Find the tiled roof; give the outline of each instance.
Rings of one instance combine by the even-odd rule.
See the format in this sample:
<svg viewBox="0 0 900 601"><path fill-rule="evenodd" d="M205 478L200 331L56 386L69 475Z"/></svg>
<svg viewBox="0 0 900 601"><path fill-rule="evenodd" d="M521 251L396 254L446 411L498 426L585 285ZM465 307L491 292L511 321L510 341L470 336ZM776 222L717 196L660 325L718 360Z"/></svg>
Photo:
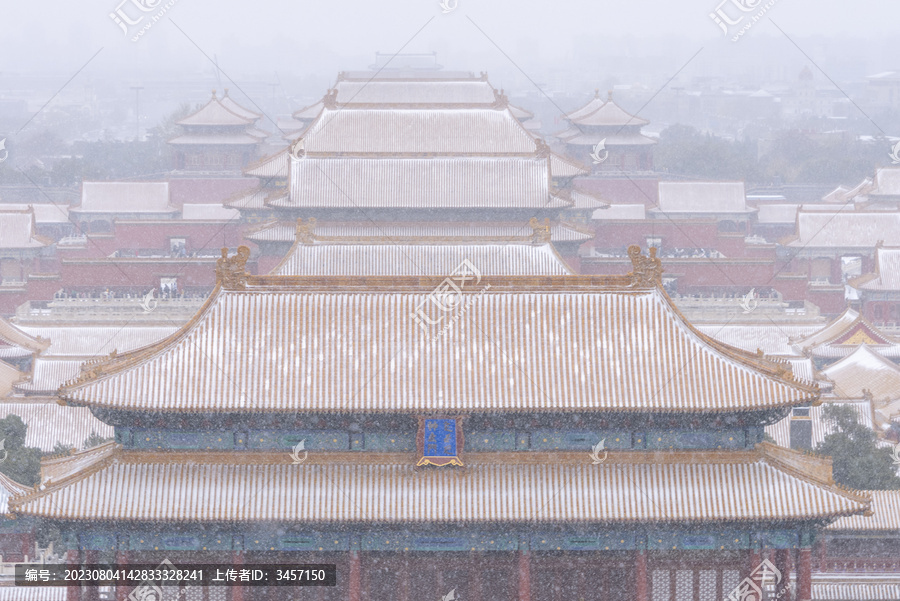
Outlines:
<svg viewBox="0 0 900 601"><path fill-rule="evenodd" d="M404 105L443 104L462 104L466 105L491 104L496 100L494 88L485 80L474 80L424 81L409 80L403 81L353 81L341 80L336 83L337 96L336 101L338 105L373 104Z"/></svg>
<svg viewBox="0 0 900 601"><path fill-rule="evenodd" d="M812 441L811 446L814 448L823 442L826 436L834 432L834 424L824 419L824 411L827 406L833 405L851 408L855 413L859 423L870 429L873 429L873 412L872 403L867 400L853 400L839 401L829 400L821 405L810 407L810 417L812 428ZM770 435L779 446L790 447L790 424L792 419L790 415L776 423L765 427L766 433Z"/></svg>
<svg viewBox="0 0 900 601"><path fill-rule="evenodd" d="M248 276L245 290L217 289L200 312L178 333L152 347L116 359L61 391L68 402L137 410L194 411L492 411L580 410L585 411L745 411L788 406L818 398L816 388L784 379L788 369L720 346L687 325L658 287L637 284L628 276L483 277L466 295L466 314L434 342L411 316L430 299L442 279L412 277L308 278Z"/></svg>
<svg viewBox="0 0 900 601"><path fill-rule="evenodd" d="M847 209L833 212L799 210L798 215L798 229L796 238L786 244L790 247L874 248L877 242L883 241L886 246L900 246L900 211L882 211L860 212Z"/></svg>
<svg viewBox="0 0 900 601"><path fill-rule="evenodd" d="M168 141L169 144L180 145L255 145L260 143L260 139L248 132L237 132L235 133L209 134L189 133L178 136Z"/></svg>
<svg viewBox="0 0 900 601"><path fill-rule="evenodd" d="M900 582L873 582L855 581L848 579L844 582L816 583L814 575L812 587L812 598L818 601L894 601L900 599ZM861 575L853 574L857 579Z"/></svg>
<svg viewBox="0 0 900 601"><path fill-rule="evenodd" d="M15 326L0 316L0 342L4 342L8 345L21 348L29 351L35 353L41 352L49 346L49 341L45 338L39 338L40 335L32 335Z"/></svg>
<svg viewBox="0 0 900 601"><path fill-rule="evenodd" d="M584 453L559 454L547 462L514 454L468 454L465 470L415 470L413 457L407 454L388 455L368 454L363 462L358 453L310 453L307 462L294 465L288 453L190 453L102 452L88 464L76 456L57 461L81 462L77 474L45 489L15 498L11 503L16 513L66 519L183 521L402 522L725 522L782 519L825 519L866 510L868 499L784 469L781 463L759 452L696 453L671 451L663 458L651 453L610 453L607 463L592 466L587 448Z"/></svg>
<svg viewBox="0 0 900 601"><path fill-rule="evenodd" d="M571 177L590 174L589 168L576 162L574 159L560 155L556 153L551 153L550 158L550 169L552 177Z"/></svg>
<svg viewBox="0 0 900 601"><path fill-rule="evenodd" d="M874 189L868 192L872 196L900 196L900 168L894 167L888 167L884 168L879 168L876 172L874 180Z"/></svg>
<svg viewBox="0 0 900 601"><path fill-rule="evenodd" d="M848 516L840 519L828 526L828 530L879 531L900 531L900 490L888 490L882 491L876 490L868 491L872 498L871 515Z"/></svg>
<svg viewBox="0 0 900 601"><path fill-rule="evenodd" d="M4 586L0 585L0 601L66 601L67 597L67 588L63 586L16 586L12 585Z"/></svg>
<svg viewBox="0 0 900 601"><path fill-rule="evenodd" d="M182 220L200 220L229 221L240 217L240 213L236 210L232 208L226 207L221 204L191 204L182 205Z"/></svg>
<svg viewBox="0 0 900 601"><path fill-rule="evenodd" d="M296 119L301 120L311 120L316 118L322 111L324 107L324 101L319 101L319 102L294 112L292 116Z"/></svg>
<svg viewBox="0 0 900 601"><path fill-rule="evenodd" d="M383 154L441 154L448 155L471 154L533 154L537 149L535 138L506 110L496 110L488 108L441 109L332 109L325 108L319 117L302 136L303 147L308 153Z"/></svg>
<svg viewBox="0 0 900 601"><path fill-rule="evenodd" d="M844 312L821 330L806 337L793 341L792 345L796 353L809 352L812 356L828 358L834 358L845 357L856 350L862 344L868 345L870 349L885 357L900 357L900 341L893 338L881 332L872 324L856 311L848 307Z"/></svg>
<svg viewBox="0 0 900 601"><path fill-rule="evenodd" d="M110 354L113 350L127 352L154 343L173 333L179 328L172 326L118 326L114 327L94 326L20 326L21 331L30 336L40 337L51 342L45 354L54 357L91 357Z"/></svg>
<svg viewBox="0 0 900 601"><path fill-rule="evenodd" d="M20 403L4 402L0 403L0 419L12 415L17 415L28 425L25 441L26 446L37 447L46 452L52 451L58 442L80 449L84 442L93 432L103 437L113 437L113 427L97 419L88 408L65 407L52 402L24 402Z"/></svg>
<svg viewBox="0 0 900 601"><path fill-rule="evenodd" d="M893 400L900 398L900 368L894 363L875 352L863 343L857 347L852 353L823 369L821 374L834 382L834 394L842 397L851 398L863 396L865 390L869 391L876 400L881 401L886 399Z"/></svg>
<svg viewBox="0 0 900 601"><path fill-rule="evenodd" d="M290 208L420 208L443 209L466 208L519 208L542 209L568 207L569 203L551 195L547 159L522 157L485 158L359 159L318 159L309 157L292 163L291 196L285 204L269 201L270 206Z"/></svg>
<svg viewBox="0 0 900 601"><path fill-rule="evenodd" d="M178 125L189 126L244 126L252 124L258 116L243 116L233 109L235 104L231 100L232 107L228 107L214 95L207 104L197 111L177 122ZM244 113L250 112L240 106L240 111Z"/></svg>
<svg viewBox="0 0 900 601"><path fill-rule="evenodd" d="M511 241L521 241L522 237L532 235L533 229L524 223L473 223L455 222L433 223L429 222L415 223L399 223L394 221L375 224L369 222L351 223L333 223L319 222L315 230L316 236L345 238L375 242L394 242L400 239L411 239L424 237L435 238L461 243L481 241L485 239ZM245 237L256 242L262 241L275 242L294 242L296 235L296 225L292 223L273 222L262 226ZM551 224L551 242L577 242L591 239L592 235L562 224Z"/></svg>
<svg viewBox="0 0 900 601"><path fill-rule="evenodd" d="M63 359L38 357L34 361L31 377L15 385L16 390L26 394L43 393L55 396L56 391L60 386L80 373L83 361L79 359Z"/></svg>
<svg viewBox="0 0 900 601"><path fill-rule="evenodd" d="M792 341L797 338L810 335L821 329L822 325L745 325L697 324L697 329L722 342L745 351L756 352L758 348L768 355L793 356L801 355L793 346Z"/></svg>
<svg viewBox="0 0 900 601"><path fill-rule="evenodd" d="M44 224L69 223L69 205L49 202L44 203L22 204L0 204L0 211L26 211L30 209L34 210L35 220L35 224Z"/></svg>
<svg viewBox="0 0 900 601"><path fill-rule="evenodd" d="M570 200L573 202L573 209L605 209L611 206L598 195L583 192L581 191L575 190L571 192Z"/></svg>
<svg viewBox="0 0 900 601"><path fill-rule="evenodd" d="M256 120L262 117L262 115L254 112L240 105L231 98L228 93L228 89L224 89L223 98L219 101L225 108L241 117L250 120Z"/></svg>
<svg viewBox="0 0 900 601"><path fill-rule="evenodd" d="M9 513L8 502L11 497L23 495L31 491L31 489L14 481L2 473L0 473L0 520Z"/></svg>
<svg viewBox="0 0 900 601"><path fill-rule="evenodd" d="M86 213L176 213L177 209L169 204L169 182L91 182L85 181L82 185L82 197L80 206L71 208L71 212Z"/></svg>
<svg viewBox="0 0 900 601"><path fill-rule="evenodd" d="M35 212L29 209L23 210L6 210L0 204L0 249L13 249L42 248L50 245L51 241L37 235L35 229Z"/></svg>
<svg viewBox="0 0 900 601"><path fill-rule="evenodd" d="M880 247L876 249L876 273L866 277L864 282L860 277L860 283L855 286L862 290L883 291L895 291L900 290L900 248L888 248Z"/></svg>
<svg viewBox="0 0 900 601"><path fill-rule="evenodd" d="M797 204L760 204L758 207L758 222L761 224L789 224L793 225L796 221L796 217L799 207Z"/></svg>
<svg viewBox="0 0 900 601"><path fill-rule="evenodd" d="M266 200L270 199L274 202L286 202L287 191L278 189L260 188L247 192L242 192L223 203L224 206L236 209L252 210L253 209L267 209Z"/></svg>
<svg viewBox="0 0 900 601"><path fill-rule="evenodd" d="M610 204L608 208L595 210L592 215L592 219L597 220L642 220L646 218L645 206L642 204Z"/></svg>
<svg viewBox="0 0 900 601"><path fill-rule="evenodd" d="M584 106L566 115L566 119L574 123L591 126L611 126L642 125L649 124L647 120L632 115L626 112L613 101L610 94L607 100L603 102L597 90L594 98Z"/></svg>
<svg viewBox="0 0 900 601"><path fill-rule="evenodd" d="M664 213L746 213L754 210L747 206L743 182L679 182L669 181L658 183L658 210Z"/></svg>
<svg viewBox="0 0 900 601"><path fill-rule="evenodd" d="M475 265L483 275L564 275L572 273L550 244L479 243L457 244L434 241L418 244L308 244L298 243L272 273L278 275L316 276L331 275L388 275L409 276L413 275L448 276L466 259Z"/></svg>
<svg viewBox="0 0 900 601"><path fill-rule="evenodd" d="M245 175L263 178L287 178L289 173L289 153L287 148L277 153L263 158L251 165L248 165L244 170Z"/></svg>

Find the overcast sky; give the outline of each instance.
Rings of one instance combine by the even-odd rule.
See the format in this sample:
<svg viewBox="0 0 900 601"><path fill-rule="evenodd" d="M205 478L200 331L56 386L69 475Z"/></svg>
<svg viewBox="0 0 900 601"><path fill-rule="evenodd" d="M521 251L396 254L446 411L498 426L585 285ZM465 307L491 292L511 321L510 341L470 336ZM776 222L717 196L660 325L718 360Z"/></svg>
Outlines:
<svg viewBox="0 0 900 601"><path fill-rule="evenodd" d="M371 56L375 51L395 52L408 43L406 51L441 51L442 62L449 64L479 57L487 64L503 59L500 49L515 60L571 61L580 45L591 44L600 49L615 43L622 51L622 36L629 35L648 44L677 37L687 39L714 52L735 51L743 44L730 43L709 17L719 0L648 1L644 0L559 0L544 2L505 0L458 0L457 9L443 15L438 0L339 0L335 1L277 0L236 1L226 0L174 0L174 6L137 42L130 42L109 16L122 0L38 0L30 2L0 1L1 73L73 71L103 48L90 67L97 70L118 68L149 71L205 69L203 52L229 62L232 69L245 70L251 68L303 71L333 56ZM870 40L900 33L900 4L888 0L778 0L752 34L762 37L779 33L769 19L795 38L849 36ZM130 2L156 3L161 0L127 0L121 9L128 15L140 15ZM896 43L883 47L884 54L896 56ZM640 52L641 43L628 50ZM253 57L249 65L242 57Z"/></svg>
<svg viewBox="0 0 900 601"><path fill-rule="evenodd" d="M439 0L339 0L335 1L275 0L240 2L229 0L39 0L32 2L0 1L0 98L30 97L31 111L65 83L55 103L78 102L90 93L99 98L130 93L129 86L146 85L145 118L157 119L182 101L201 102L208 96L207 86L238 88L255 102L274 94L278 84L286 113L320 98L339 70L364 69L374 61L375 52L435 52L445 68L489 72L493 84L520 95L539 85L580 95L612 82L643 85L648 94L665 87L688 86L704 77L731 77L752 88L795 79L802 67L812 65L817 80L827 87L833 81L862 82L866 75L900 68L896 42L900 33L900 4L888 0L727 0L723 10L730 15L740 14L731 2L775 3L739 42L732 42L709 17L722 0L561 0L542 2L503 0L443 0L457 7L444 15ZM142 22L123 31L109 15L118 9L134 21L143 14ZM173 80L195 85L196 91L165 94L163 82ZM174 4L135 42L132 37L168 4ZM154 7L147 13L135 7L140 3ZM221 73L217 74L210 59L217 60Z"/></svg>

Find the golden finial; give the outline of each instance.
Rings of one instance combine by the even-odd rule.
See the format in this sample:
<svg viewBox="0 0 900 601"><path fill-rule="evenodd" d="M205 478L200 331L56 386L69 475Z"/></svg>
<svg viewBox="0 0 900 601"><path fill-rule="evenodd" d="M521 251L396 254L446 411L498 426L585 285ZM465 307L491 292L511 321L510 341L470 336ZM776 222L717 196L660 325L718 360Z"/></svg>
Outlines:
<svg viewBox="0 0 900 601"><path fill-rule="evenodd" d="M661 275L663 271L660 259L656 257L657 248L651 246L649 249L649 256L645 257L641 252L641 248L636 245L630 245L627 251L633 265L633 271L628 274L632 280L632 286L640 287L660 286L662 282Z"/></svg>
<svg viewBox="0 0 900 601"><path fill-rule="evenodd" d="M529 226L533 229L532 238L532 244L537 245L550 243L552 236L550 222L549 218L545 218L544 225L540 224L537 218L533 217L529 220Z"/></svg>
<svg viewBox="0 0 900 601"><path fill-rule="evenodd" d="M313 217L304 222L302 218L297 218L296 235L297 241L303 244L313 244L315 237L313 233L316 225L316 219Z"/></svg>
<svg viewBox="0 0 900 601"><path fill-rule="evenodd" d="M217 94L215 89L213 89L212 92L212 99L216 99L217 98Z"/></svg>
<svg viewBox="0 0 900 601"><path fill-rule="evenodd" d="M246 285L247 275L245 267L250 255L250 251L248 247L243 245L238 247L237 252L234 256L228 258L228 248L221 248L221 256L217 261L216 271L217 281L225 289L239 290L244 289Z"/></svg>

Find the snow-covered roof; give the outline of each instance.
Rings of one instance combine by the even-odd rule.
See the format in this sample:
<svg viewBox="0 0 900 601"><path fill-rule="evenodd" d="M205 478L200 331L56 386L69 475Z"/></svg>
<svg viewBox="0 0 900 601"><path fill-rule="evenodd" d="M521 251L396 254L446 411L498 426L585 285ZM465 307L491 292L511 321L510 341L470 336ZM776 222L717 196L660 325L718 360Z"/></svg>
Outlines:
<svg viewBox="0 0 900 601"><path fill-rule="evenodd" d="M228 221L240 218L240 213L236 209L223 206L222 204L195 204L191 203L182 205L182 220L199 220Z"/></svg>
<svg viewBox="0 0 900 601"><path fill-rule="evenodd" d="M813 356L827 358L845 357L857 349L859 345L866 344L870 349L885 357L900 357L900 341L880 331L860 314L849 306L844 312L819 331L793 341L792 345L796 354L809 353Z"/></svg>
<svg viewBox="0 0 900 601"><path fill-rule="evenodd" d="M400 158L332 159L307 157L292 163L290 196L284 203L269 200L268 206L290 208L403 208L434 209L489 208L501 209L514 208L544 209L569 207L571 203L551 195L547 158L533 157Z"/></svg>
<svg viewBox="0 0 900 601"><path fill-rule="evenodd" d="M848 209L841 211L809 211L805 207L797 213L797 235L786 246L805 248L874 248L878 241L883 241L886 246L900 246L900 211L855 211Z"/></svg>
<svg viewBox="0 0 900 601"><path fill-rule="evenodd" d="M82 196L80 206L72 207L71 211L79 213L118 213L123 214L146 213L176 213L177 209L169 204L169 182L93 182L85 181L82 185Z"/></svg>
<svg viewBox="0 0 900 601"><path fill-rule="evenodd" d="M836 520L826 528L832 531L900 531L900 490L874 490L866 491L872 497L871 515L863 515L849 516Z"/></svg>
<svg viewBox="0 0 900 601"><path fill-rule="evenodd" d="M49 203L18 204L0 204L0 211L12 210L19 211L26 211L33 208L36 224L69 223L69 206L65 204Z"/></svg>
<svg viewBox="0 0 900 601"><path fill-rule="evenodd" d="M346 453L311 452L303 465L295 465L287 452L182 453L177 455L116 449L96 451L85 461L78 455L55 460L59 483L12 499L11 505L18 514L61 519L199 521L377 522L382 523L439 522L704 522L735 522L779 519L788 516L801 520L830 518L866 511L868 499L788 468L791 463L821 461L770 445L762 445L762 451L706 453L669 452L664 462L654 453L611 453L606 463L591 465L583 453L556 453L546 462L503 460L469 454L465 470L417 470L404 453L401 457L367 454L365 464ZM421 499L454 499L454 503L423 503Z"/></svg>
<svg viewBox="0 0 900 601"><path fill-rule="evenodd" d="M850 354L822 370L823 375L834 382L834 395L849 398L862 397L868 391L876 401L900 399L900 367L872 350L865 344L861 344Z"/></svg>
<svg viewBox="0 0 900 601"><path fill-rule="evenodd" d="M599 209L593 212L592 219L597 220L642 220L646 218L646 212L644 204L610 204L608 208L604 209Z"/></svg>
<svg viewBox="0 0 900 601"><path fill-rule="evenodd" d="M158 341L168 336L179 328L173 326L20 326L19 329L29 336L42 338L51 342L44 355L54 357L78 357L87 358L107 355L114 351L127 352Z"/></svg>
<svg viewBox="0 0 900 601"><path fill-rule="evenodd" d="M861 290L884 291L895 291L900 290L900 248L893 248L877 247L876 252L876 270L874 274L869 274L855 280L854 285Z"/></svg>
<svg viewBox="0 0 900 601"><path fill-rule="evenodd" d="M694 330L683 320L656 283L643 279L645 256L633 258L641 270L633 276L483 276L464 291L467 313L433 344L416 311L430 311L434 291L447 277L362 277L300 278L240 275L235 289L231 277L222 280L203 308L179 333L150 347L93 365L81 378L60 390L65 402L132 410L241 412L298 411L418 412L423 411L597 411L734 412L785 407L817 398L817 388L795 381L786 367L721 346ZM266 366L281 365L284 357L291 357L291 369L273 370ZM220 265L220 271L239 259L229 259ZM347 359L366 355L366 362Z"/></svg>
<svg viewBox="0 0 900 601"><path fill-rule="evenodd" d="M29 209L21 210L6 210L0 204L0 249L18 249L41 248L51 245L51 241L37 235L36 229L35 212Z"/></svg>
<svg viewBox="0 0 900 601"><path fill-rule="evenodd" d="M263 178L287 178L289 173L289 151L287 148L272 155L267 156L244 168L244 174L248 176L253 176Z"/></svg>
<svg viewBox="0 0 900 601"><path fill-rule="evenodd" d="M24 402L20 403L8 402L0 403L0 419L12 415L18 415L27 426L25 446L37 447L46 452L51 452L58 442L76 448L81 448L85 440L93 433L105 438L111 438L114 434L113 427L97 419L88 408L63 407L55 402Z"/></svg>
<svg viewBox="0 0 900 601"><path fill-rule="evenodd" d="M810 407L810 417L812 429L811 447L815 448L822 443L827 435L835 432L835 425L824 418L825 407L833 405L844 407L848 407L853 410L860 424L870 429L874 428L872 401L863 399L856 399L852 400L830 400L822 405ZM790 425L793 417L789 415L776 423L765 427L766 433L773 438L778 445L790 448Z"/></svg>
<svg viewBox="0 0 900 601"><path fill-rule="evenodd" d="M717 340L748 352L757 352L758 348L768 355L791 356L801 355L792 345L793 339L813 334L821 329L822 325L771 325L698 324L696 328Z"/></svg>
<svg viewBox="0 0 900 601"><path fill-rule="evenodd" d="M755 210L747 206L743 182L685 182L661 181L658 185L658 210L664 213L747 213Z"/></svg>
<svg viewBox="0 0 900 601"><path fill-rule="evenodd" d="M376 80L366 81L356 80L352 81L340 80L334 85L337 92L336 101L339 105L374 104L401 105L420 105L435 104L439 105L456 104L468 105L491 104L496 101L495 90L488 81L479 79L461 80L421 80L412 79L402 81L398 80L390 81Z"/></svg>
<svg viewBox="0 0 900 601"><path fill-rule="evenodd" d="M506 110L496 110L489 108L427 109L331 109L326 107L316 120L302 136L303 146L307 153L382 154L442 154L446 155L473 154L533 154L537 149L535 138Z"/></svg>
<svg viewBox="0 0 900 601"><path fill-rule="evenodd" d="M869 196L900 196L900 168L896 167L886 167L877 169L874 180L874 189L869 192Z"/></svg>
<svg viewBox="0 0 900 601"><path fill-rule="evenodd" d="M66 359L37 357L34 361L32 372L27 378L15 385L16 392L27 394L44 394L54 396L58 388L67 381L75 377L80 373L83 359Z"/></svg>
<svg viewBox="0 0 900 601"><path fill-rule="evenodd" d="M203 107L190 115L178 121L177 125L190 126L244 126L251 125L259 116L239 106L229 98L226 104L219 100L214 91L212 97Z"/></svg>
<svg viewBox="0 0 900 601"><path fill-rule="evenodd" d="M316 236L327 238L345 238L383 243L396 242L400 239L411 239L424 237L441 239L447 242L463 243L489 240L520 241L525 237L532 235L533 229L526 223L492 222L467 223L463 222L445 222L441 223L425 222L391 222L382 223L358 222L353 223L339 222L318 222L315 230ZM296 223L271 222L246 236L249 240L256 242L294 242L296 238ZM582 242L591 239L592 235L562 223L552 223L551 228L551 241L555 243L574 242Z"/></svg>
<svg viewBox="0 0 900 601"><path fill-rule="evenodd" d="M457 244L425 239L419 243L345 244L310 244L298 243L272 273L276 275L330 276L347 275L375 275L380 276L397 275L448 276L466 260L475 265L482 275L564 275L572 273L550 243L535 245L527 243L479 243Z"/></svg>
<svg viewBox="0 0 900 601"><path fill-rule="evenodd" d="M762 224L789 224L793 225L796 221L796 217L799 205L795 204L760 204L758 207L758 222Z"/></svg>
<svg viewBox="0 0 900 601"><path fill-rule="evenodd" d="M31 490L29 487L20 484L0 472L0 519L6 516L10 513L8 503L10 498L16 496L23 495Z"/></svg>
<svg viewBox="0 0 900 601"><path fill-rule="evenodd" d="M567 114L566 119L579 125L602 126L647 125L649 121L630 114L617 105L612 99L612 91L608 95L607 100L602 100L598 89L593 99L580 108Z"/></svg>

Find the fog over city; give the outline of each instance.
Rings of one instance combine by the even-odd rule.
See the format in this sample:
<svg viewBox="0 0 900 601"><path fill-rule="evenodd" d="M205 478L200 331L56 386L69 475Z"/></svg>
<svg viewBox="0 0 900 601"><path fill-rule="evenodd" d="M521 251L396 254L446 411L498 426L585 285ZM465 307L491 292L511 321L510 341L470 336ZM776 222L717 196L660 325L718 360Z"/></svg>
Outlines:
<svg viewBox="0 0 900 601"><path fill-rule="evenodd" d="M617 0L533 2L453 0L363 1L51 0L39 3L0 2L0 601L900 601L900 5L882 0Z"/></svg>

